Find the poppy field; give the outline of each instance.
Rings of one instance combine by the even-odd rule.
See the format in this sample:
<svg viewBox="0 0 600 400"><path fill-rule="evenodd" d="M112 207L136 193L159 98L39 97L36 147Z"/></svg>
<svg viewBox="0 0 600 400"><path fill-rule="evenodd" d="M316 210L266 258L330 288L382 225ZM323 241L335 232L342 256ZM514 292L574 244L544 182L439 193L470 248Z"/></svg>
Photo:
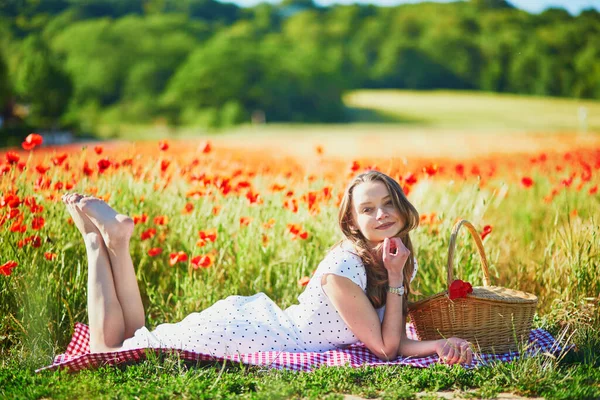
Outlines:
<svg viewBox="0 0 600 400"><path fill-rule="evenodd" d="M414 301L447 288L445 267L451 228L458 219L467 219L479 229L490 265L492 284L534 293L540 298L534 324L577 346L574 360L585 366L598 367L600 280L600 139L590 135L584 142L561 140L561 145L529 146L510 152L434 157L410 151L410 144L381 138L385 151L343 151L323 138L310 138L302 143L302 156L295 155L293 142L284 149L253 144L251 138L212 138L134 142L90 142L57 147L43 146L43 137L32 133L19 148L0 150L0 352L2 359L26 369L40 368L65 349L75 322L86 322L86 262L83 242L60 200L65 191L96 195L135 220L131 251L150 328L162 322L174 322L227 296L265 293L284 308L294 303L328 249L341 238L337 222L337 208L349 179L367 169L377 169L397 179L421 215L420 226L412 235L419 271L412 287ZM473 241L465 230L459 237L454 276L477 286L482 284L480 264ZM562 361L554 358L540 363L552 362L556 372ZM585 393L598 393L598 385L592 383ZM517 390L505 381L498 388ZM569 373L557 373L568 383ZM536 394L529 388L522 393ZM375 387L373 396L382 393Z"/></svg>

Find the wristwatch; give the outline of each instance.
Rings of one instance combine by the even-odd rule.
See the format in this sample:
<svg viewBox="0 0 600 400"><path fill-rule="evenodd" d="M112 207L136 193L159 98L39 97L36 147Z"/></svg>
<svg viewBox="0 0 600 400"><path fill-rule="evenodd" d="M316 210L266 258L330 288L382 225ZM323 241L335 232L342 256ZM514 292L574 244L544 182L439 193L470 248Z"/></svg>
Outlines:
<svg viewBox="0 0 600 400"><path fill-rule="evenodd" d="M405 293L405 289L403 285L399 287L388 287L388 292L391 293L396 294L400 296L403 296Z"/></svg>

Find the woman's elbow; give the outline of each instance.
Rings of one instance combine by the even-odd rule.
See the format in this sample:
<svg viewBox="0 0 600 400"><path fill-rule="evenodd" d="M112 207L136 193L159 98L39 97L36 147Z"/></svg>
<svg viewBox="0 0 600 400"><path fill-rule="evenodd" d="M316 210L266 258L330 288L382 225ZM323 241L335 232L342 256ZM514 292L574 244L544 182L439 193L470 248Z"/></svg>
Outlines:
<svg viewBox="0 0 600 400"><path fill-rule="evenodd" d="M399 353L399 349L397 346L396 348L388 349L381 348L379 351L373 351L374 354L382 361L390 361L394 360L398 357Z"/></svg>

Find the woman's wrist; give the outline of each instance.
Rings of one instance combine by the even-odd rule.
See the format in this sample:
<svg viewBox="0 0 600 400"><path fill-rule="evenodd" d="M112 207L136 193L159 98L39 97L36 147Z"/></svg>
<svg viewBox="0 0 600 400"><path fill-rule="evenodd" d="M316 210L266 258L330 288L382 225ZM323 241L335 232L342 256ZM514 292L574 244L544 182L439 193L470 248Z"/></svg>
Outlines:
<svg viewBox="0 0 600 400"><path fill-rule="evenodd" d="M402 274L398 275L388 275L388 286L391 287L399 287L403 285L404 281Z"/></svg>

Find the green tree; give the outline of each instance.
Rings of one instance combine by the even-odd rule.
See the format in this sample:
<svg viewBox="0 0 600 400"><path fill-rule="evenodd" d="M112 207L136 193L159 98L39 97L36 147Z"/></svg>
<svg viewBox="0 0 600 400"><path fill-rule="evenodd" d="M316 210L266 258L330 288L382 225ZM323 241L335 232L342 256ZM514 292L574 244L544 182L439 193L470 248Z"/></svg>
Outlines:
<svg viewBox="0 0 600 400"><path fill-rule="evenodd" d="M11 89L9 81L8 73L8 69L4 59L3 53L0 50L0 110L2 110L8 98L11 93Z"/></svg>
<svg viewBox="0 0 600 400"><path fill-rule="evenodd" d="M192 21L184 15L170 14L168 15L153 15L144 17L133 15L121 18L115 21L104 19L77 22L59 33L53 40L53 48L65 58L65 67L72 76L74 87L74 108L83 107L89 103L97 104L102 108L117 106L120 114L124 119L138 120L141 116L152 118L159 108L158 100L175 71L186 59L200 38L208 35L208 28L203 22Z"/></svg>
<svg viewBox="0 0 600 400"><path fill-rule="evenodd" d="M595 41L590 40L587 46L580 51L577 55L574 62L575 68L575 81L572 94L573 96L583 98L600 98L600 45Z"/></svg>
<svg viewBox="0 0 600 400"><path fill-rule="evenodd" d="M30 118L33 123L47 127L53 126L63 114L68 104L71 93L71 82L66 73L61 69L60 65L43 40L38 35L31 35L23 42L15 82L16 91L20 98L27 102L30 107Z"/></svg>

